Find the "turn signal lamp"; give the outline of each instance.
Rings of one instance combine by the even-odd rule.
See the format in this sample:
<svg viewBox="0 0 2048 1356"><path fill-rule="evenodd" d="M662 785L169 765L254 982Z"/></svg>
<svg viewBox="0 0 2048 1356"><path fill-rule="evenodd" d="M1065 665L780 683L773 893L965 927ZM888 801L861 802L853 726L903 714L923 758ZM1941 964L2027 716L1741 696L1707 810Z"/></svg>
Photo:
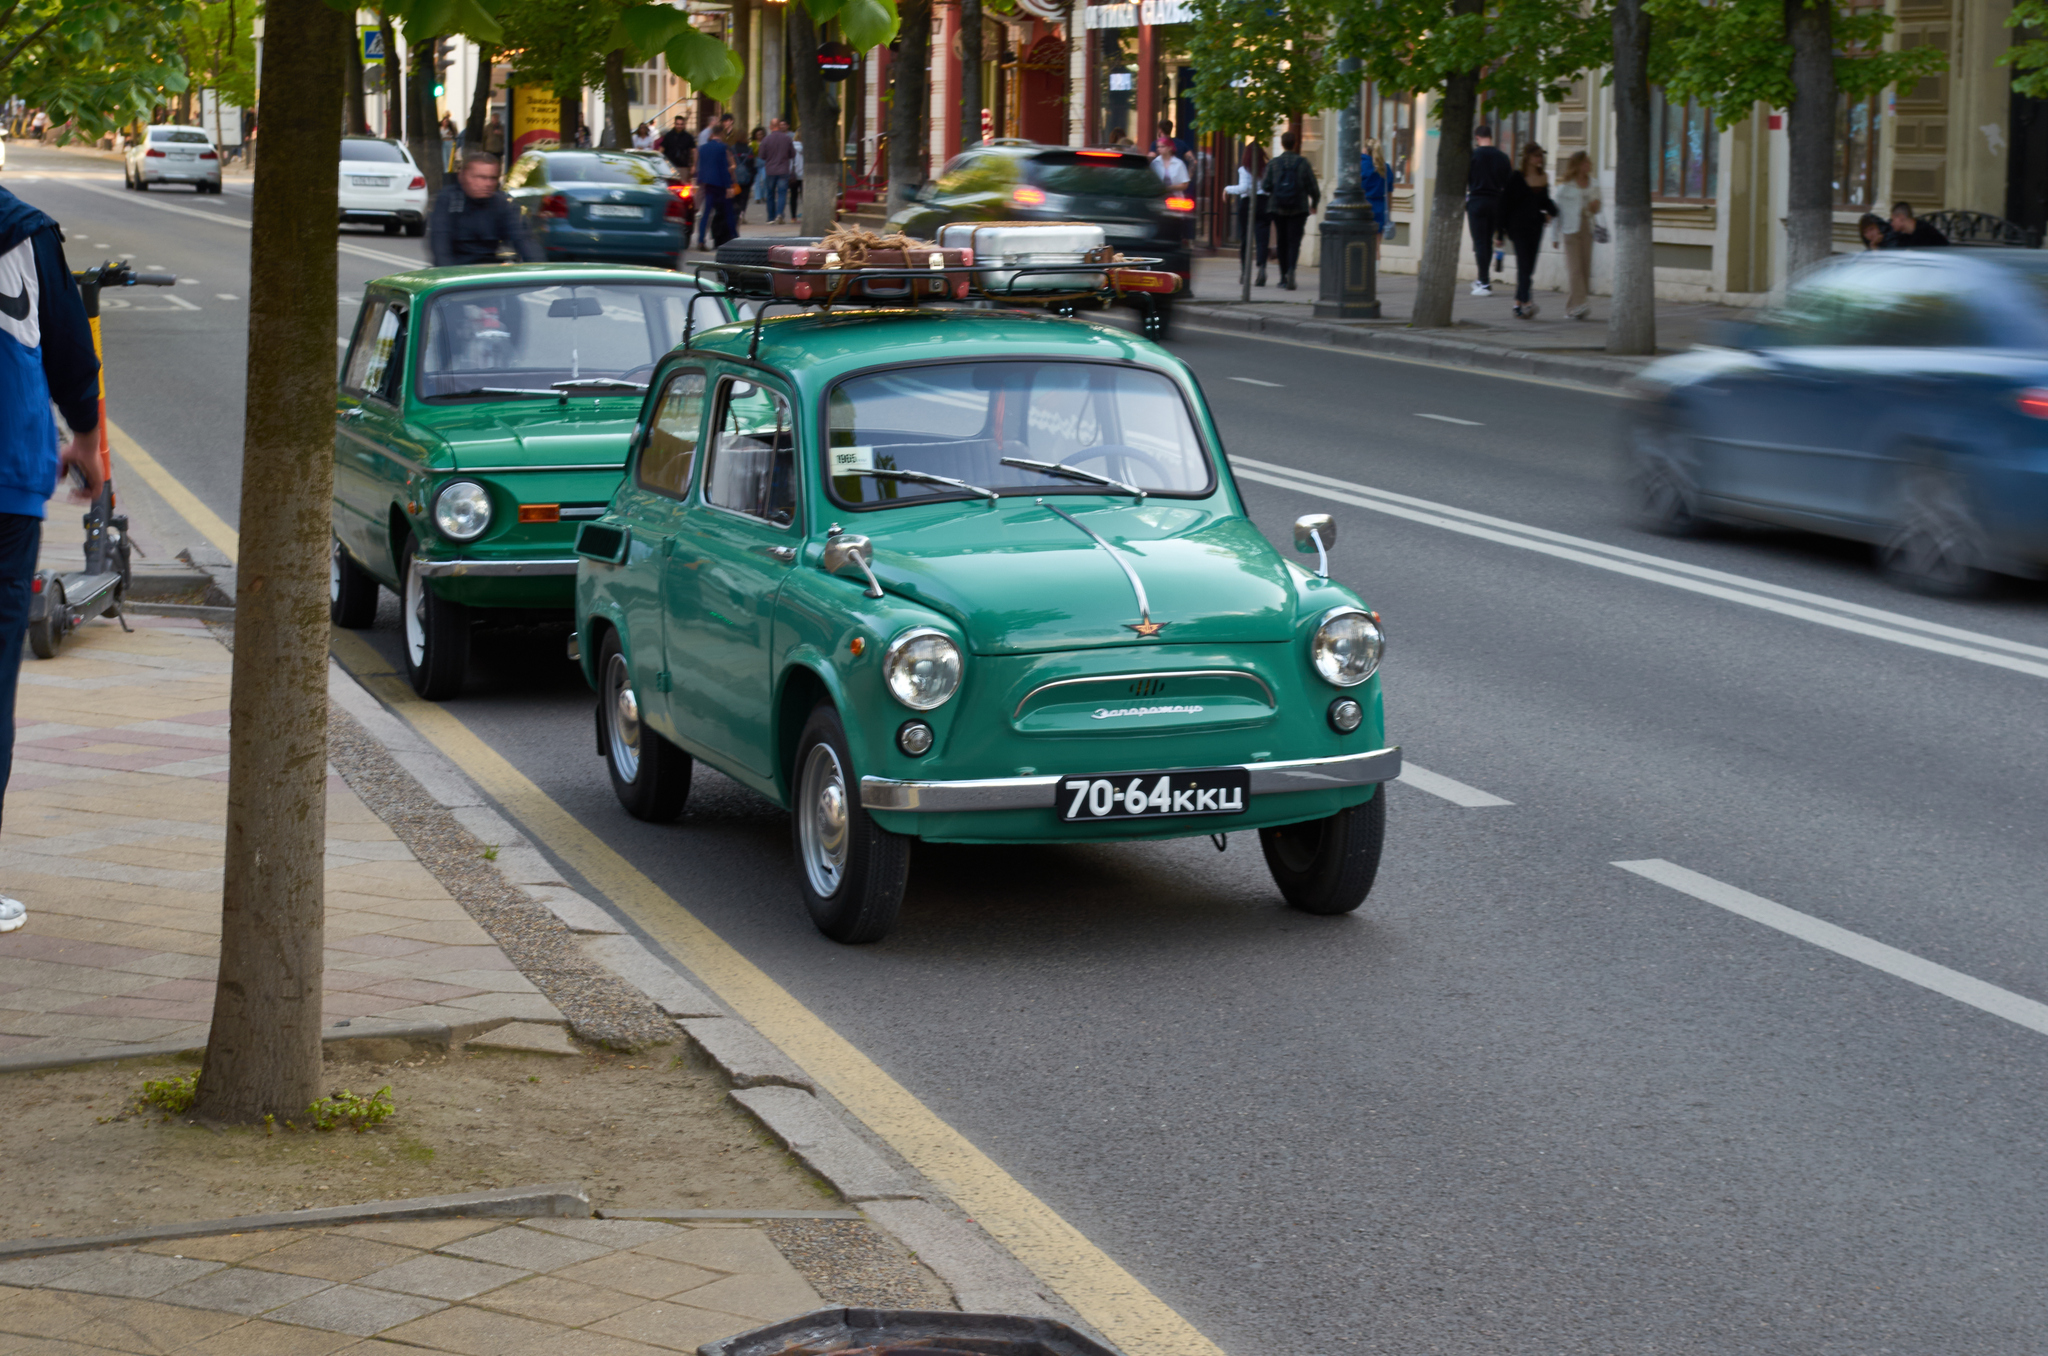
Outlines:
<svg viewBox="0 0 2048 1356"><path fill-rule="evenodd" d="M2048 419L2048 389L2040 388L2022 390L2018 397L2017 403L2021 413L2037 418Z"/></svg>
<svg viewBox="0 0 2048 1356"><path fill-rule="evenodd" d="M567 219L569 215L569 203L563 194L550 194L543 198L539 207L539 214L544 217L563 219Z"/></svg>
<svg viewBox="0 0 2048 1356"><path fill-rule="evenodd" d="M408 186L408 190L414 190L423 189L427 186L423 175L414 175Z"/></svg>
<svg viewBox="0 0 2048 1356"><path fill-rule="evenodd" d="M1192 214L1195 209L1195 202L1191 197L1181 196L1168 196L1165 200L1166 211L1184 214Z"/></svg>
<svg viewBox="0 0 2048 1356"><path fill-rule="evenodd" d="M218 160L218 155L215 151L208 150L200 153L198 157L201 160Z"/></svg>
<svg viewBox="0 0 2048 1356"><path fill-rule="evenodd" d="M145 158L167 158L167 153L162 150L154 148L150 148L145 151Z"/></svg>
<svg viewBox="0 0 2048 1356"><path fill-rule="evenodd" d="M518 523L554 523L560 521L560 504L526 504L520 506L518 512Z"/></svg>
<svg viewBox="0 0 2048 1356"><path fill-rule="evenodd" d="M1045 205L1048 196L1043 189L1025 186L1014 189L1011 196L1014 204L1027 207L1035 207Z"/></svg>

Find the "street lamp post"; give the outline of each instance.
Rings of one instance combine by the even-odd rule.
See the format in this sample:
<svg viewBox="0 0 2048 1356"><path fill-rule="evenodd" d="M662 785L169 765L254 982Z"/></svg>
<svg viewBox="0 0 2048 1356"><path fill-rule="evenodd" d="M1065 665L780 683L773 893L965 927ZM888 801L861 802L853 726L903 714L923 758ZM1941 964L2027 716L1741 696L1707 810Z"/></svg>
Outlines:
<svg viewBox="0 0 2048 1356"><path fill-rule="evenodd" d="M1330 199L1320 229L1319 293L1313 312L1318 318L1378 319L1382 311L1376 295L1376 220L1363 192L1360 176L1362 92L1356 79L1362 69L1357 58L1344 58L1338 63L1338 73L1355 77L1345 85L1354 92L1351 101L1339 112L1337 189Z"/></svg>

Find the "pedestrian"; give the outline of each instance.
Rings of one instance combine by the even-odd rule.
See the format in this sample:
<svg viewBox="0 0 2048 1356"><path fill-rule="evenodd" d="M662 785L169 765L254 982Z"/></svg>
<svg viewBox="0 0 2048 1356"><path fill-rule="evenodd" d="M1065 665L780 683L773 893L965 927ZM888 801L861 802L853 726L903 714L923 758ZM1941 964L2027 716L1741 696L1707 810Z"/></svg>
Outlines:
<svg viewBox="0 0 2048 1356"><path fill-rule="evenodd" d="M735 222L742 221L753 197L753 188L758 176L758 160L755 150L760 134L758 130L752 139L738 141L731 146L734 163L734 181L739 190L735 199L734 214Z"/></svg>
<svg viewBox="0 0 2048 1356"><path fill-rule="evenodd" d="M1296 290L1295 272L1307 218L1319 208L1320 192L1312 166L1298 153L1299 135L1290 131L1282 135L1282 154L1271 161L1260 181L1273 221L1280 276L1279 286L1285 290Z"/></svg>
<svg viewBox="0 0 2048 1356"><path fill-rule="evenodd" d="M509 197L499 189L500 166L496 157L482 151L465 152L455 181L443 186L435 200L429 218L430 254L435 267L497 263L501 246L509 246L523 262L545 262L545 252L529 235L523 218Z"/></svg>
<svg viewBox="0 0 2048 1356"><path fill-rule="evenodd" d="M487 153L502 160L505 150L505 129L500 115L494 112L485 126L482 149Z"/></svg>
<svg viewBox="0 0 2048 1356"><path fill-rule="evenodd" d="M1151 164L1154 173L1166 187L1169 194L1186 187L1190 178L1187 166L1170 138L1162 137L1156 145Z"/></svg>
<svg viewBox="0 0 2048 1356"><path fill-rule="evenodd" d="M731 217L739 188L734 177L732 152L723 139L724 123L712 126L698 147L696 180L700 205L698 247L703 248L706 235L710 237L713 249L727 242L737 233Z"/></svg>
<svg viewBox="0 0 2048 1356"><path fill-rule="evenodd" d="M643 121L635 130L632 139L632 145L635 150L648 151L656 148L657 140L652 131L650 124Z"/></svg>
<svg viewBox="0 0 2048 1356"><path fill-rule="evenodd" d="M1874 213L1866 212L1859 217L1858 229L1867 250L1877 250L1886 248L1891 231L1886 219Z"/></svg>
<svg viewBox="0 0 2048 1356"><path fill-rule="evenodd" d="M0 410L12 411L0 424L0 799L10 775L15 726L14 707L43 519L63 468L73 468L85 481L86 492L71 491L72 500L86 503L100 488L98 365L85 308L65 258L57 222L0 187L0 298L10 304L0 305ZM0 897L0 933L24 926L27 908L16 899ZM53 403L71 434L60 448Z"/></svg>
<svg viewBox="0 0 2048 1356"><path fill-rule="evenodd" d="M793 220L799 220L801 216L805 169L804 153L802 139L793 135L791 167L789 216Z"/></svg>
<svg viewBox="0 0 2048 1356"><path fill-rule="evenodd" d="M658 145L662 153L677 170L686 177L693 170L695 162L696 140L686 128L683 115L675 115L671 128L661 136Z"/></svg>
<svg viewBox="0 0 2048 1356"><path fill-rule="evenodd" d="M1267 286L1267 270L1272 223L1270 209L1260 184L1268 162L1264 148L1255 141L1246 143L1240 155L1236 183L1225 187L1224 192L1237 200L1236 209L1240 249L1240 270L1244 267L1244 257L1247 251L1254 251L1256 268L1255 286Z"/></svg>
<svg viewBox="0 0 2048 1356"><path fill-rule="evenodd" d="M1498 230L1498 217L1501 198L1514 169L1505 153L1494 146L1491 126L1482 122L1474 130L1475 145L1469 166L1466 211L1470 235L1477 259L1477 277L1470 292L1475 296L1491 296L1490 273Z"/></svg>
<svg viewBox="0 0 2048 1356"><path fill-rule="evenodd" d="M1917 218L1909 202L1899 201L1893 205L1891 217L1891 232L1886 247L1897 249L1949 246L1949 240L1939 229Z"/></svg>
<svg viewBox="0 0 2048 1356"><path fill-rule="evenodd" d="M1361 153L1361 189L1373 216L1376 228L1373 244L1373 258L1378 260L1380 242L1391 230L1388 210L1389 196L1393 183L1393 173L1382 153L1380 144L1376 139L1368 138L1363 141Z"/></svg>
<svg viewBox="0 0 2048 1356"><path fill-rule="evenodd" d="M32 131L39 144L44 141L49 123L47 112L39 108L35 112L32 118Z"/></svg>
<svg viewBox="0 0 2048 1356"><path fill-rule="evenodd" d="M444 143L452 143L458 139L458 130L450 114L444 113L440 120L439 127L439 134Z"/></svg>
<svg viewBox="0 0 2048 1356"><path fill-rule="evenodd" d="M1568 279L1566 315L1573 320L1585 320L1590 310L1590 282L1596 217L1602 207L1598 185L1593 181L1591 156L1580 149L1568 158L1563 177L1553 196L1557 211L1558 238L1564 255Z"/></svg>
<svg viewBox="0 0 2048 1356"><path fill-rule="evenodd" d="M1518 318L1533 319L1540 309L1532 300L1533 277L1545 228L1559 213L1549 191L1549 180L1545 169L1546 151L1532 140L1523 146L1519 166L1513 171L1501 196L1497 219L1497 231L1514 247L1517 270L1514 313Z"/></svg>
<svg viewBox="0 0 2048 1356"><path fill-rule="evenodd" d="M770 225L782 222L786 208L794 157L794 142L783 119L771 120L770 129L762 139L760 149L764 207Z"/></svg>

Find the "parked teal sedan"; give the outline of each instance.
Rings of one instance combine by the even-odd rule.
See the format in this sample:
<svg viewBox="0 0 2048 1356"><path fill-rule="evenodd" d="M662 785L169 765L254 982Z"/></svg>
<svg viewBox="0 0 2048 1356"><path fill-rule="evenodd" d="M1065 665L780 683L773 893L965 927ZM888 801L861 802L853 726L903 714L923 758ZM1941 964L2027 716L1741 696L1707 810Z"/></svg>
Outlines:
<svg viewBox="0 0 2048 1356"><path fill-rule="evenodd" d="M737 314L721 292L671 272L629 267L531 265L422 269L380 279L368 285L342 367L336 414L330 591L330 618L338 627L367 628L375 619L380 585L401 597L407 676L420 696L437 701L459 693L467 676L472 626L484 620L568 619L573 602L575 529L603 512L617 486L647 381L664 355L693 328L720 326Z"/></svg>
<svg viewBox="0 0 2048 1356"><path fill-rule="evenodd" d="M1094 322L981 310L801 314L711 330L659 364L617 496L578 536L577 623L585 673L598 693L596 743L628 812L658 822L681 814L698 759L791 809L801 894L821 931L845 943L884 936L903 896L912 842L1037 843L1168 838L1256 830L1279 892L1295 907L1325 915L1355 909L1371 890L1385 838L1381 784L1399 773L1401 753L1384 742L1378 616L1341 583L1284 559L1248 519L1196 381L1184 365L1152 342ZM1297 523L1297 546L1323 564L1335 528L1319 514Z"/></svg>
<svg viewBox="0 0 2048 1356"><path fill-rule="evenodd" d="M503 188L525 218L527 227L549 262L609 262L674 267L680 265L694 213L690 187L660 173L652 157L625 151L551 150L530 152L518 159L505 174Z"/></svg>

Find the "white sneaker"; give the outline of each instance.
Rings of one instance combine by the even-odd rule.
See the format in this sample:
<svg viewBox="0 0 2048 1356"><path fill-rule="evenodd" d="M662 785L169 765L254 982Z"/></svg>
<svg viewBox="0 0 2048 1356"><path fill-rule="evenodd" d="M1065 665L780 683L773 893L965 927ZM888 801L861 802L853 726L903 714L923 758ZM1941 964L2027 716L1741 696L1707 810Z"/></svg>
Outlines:
<svg viewBox="0 0 2048 1356"><path fill-rule="evenodd" d="M0 933L16 930L26 923L26 910L23 904L11 898L0 896Z"/></svg>
<svg viewBox="0 0 2048 1356"><path fill-rule="evenodd" d="M1481 281L1475 281L1472 285L1470 294L1474 296L1490 296L1492 290L1489 283Z"/></svg>

